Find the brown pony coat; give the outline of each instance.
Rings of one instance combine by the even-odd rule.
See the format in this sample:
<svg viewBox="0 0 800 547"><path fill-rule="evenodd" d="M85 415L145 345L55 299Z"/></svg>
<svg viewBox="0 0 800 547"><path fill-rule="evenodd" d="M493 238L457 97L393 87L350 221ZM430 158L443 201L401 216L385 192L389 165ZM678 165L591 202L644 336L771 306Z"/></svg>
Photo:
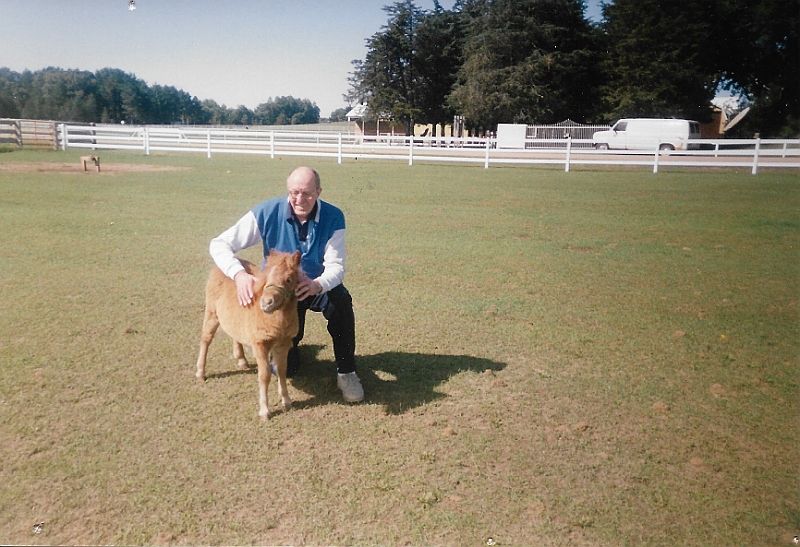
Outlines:
<svg viewBox="0 0 800 547"><path fill-rule="evenodd" d="M253 349L258 367L259 393L259 415L264 419L269 417L267 391L271 375L269 366L271 358L277 370L279 388L284 408L288 409L292 402L286 384L286 369L288 352L298 331L297 301L294 292L300 278L300 252L290 254L271 250L264 269L260 270L253 264L245 260L240 260L246 271L256 277L254 285L254 298L250 305L244 307L239 304L235 282L216 267L212 269L206 287L206 304L196 374L198 380L204 381L206 360L209 345L220 326L233 340L233 354L240 369L248 368L242 345L248 345Z"/></svg>

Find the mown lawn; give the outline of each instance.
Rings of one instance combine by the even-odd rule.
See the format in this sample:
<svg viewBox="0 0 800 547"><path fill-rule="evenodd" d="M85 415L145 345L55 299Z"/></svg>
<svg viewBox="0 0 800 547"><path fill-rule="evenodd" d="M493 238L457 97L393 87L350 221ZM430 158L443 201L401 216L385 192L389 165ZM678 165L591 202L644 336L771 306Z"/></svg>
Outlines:
<svg viewBox="0 0 800 547"><path fill-rule="evenodd" d="M442 545L547 545L788 545L800 530L798 432L800 181L796 172L711 170L577 169L464 166L307 160L322 173L323 196L345 210L348 223L348 286L356 305L359 371L368 399L361 405L345 405L336 386L330 341L319 315L309 316L302 374L289 382L295 408L259 422L255 371L236 371L228 338L220 333L210 348L207 383L194 380L210 240L260 200L285 192L285 175L302 160L102 153L103 173L80 172L77 152L14 152L0 158L0 233L0 542L17 544ZM270 407L281 407L273 382ZM257 248L244 256L259 261Z"/></svg>

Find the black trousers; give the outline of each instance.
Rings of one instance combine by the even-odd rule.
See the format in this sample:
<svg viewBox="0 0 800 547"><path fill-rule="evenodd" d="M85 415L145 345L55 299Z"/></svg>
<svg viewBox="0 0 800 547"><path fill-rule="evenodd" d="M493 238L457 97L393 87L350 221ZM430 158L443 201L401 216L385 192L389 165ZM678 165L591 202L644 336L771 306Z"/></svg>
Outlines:
<svg viewBox="0 0 800 547"><path fill-rule="evenodd" d="M327 329L332 338L334 354L337 367L337 372L341 374L355 372L355 322L351 296L345 287L341 284L330 291L298 302L299 331L293 342L295 348L303 338L306 312L309 310L322 313L327 322Z"/></svg>

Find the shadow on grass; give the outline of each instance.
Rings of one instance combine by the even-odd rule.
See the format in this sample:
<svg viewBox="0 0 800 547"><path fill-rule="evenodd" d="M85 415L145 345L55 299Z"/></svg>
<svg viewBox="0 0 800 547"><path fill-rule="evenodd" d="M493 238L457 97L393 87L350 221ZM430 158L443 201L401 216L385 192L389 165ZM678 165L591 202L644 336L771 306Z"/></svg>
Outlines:
<svg viewBox="0 0 800 547"><path fill-rule="evenodd" d="M356 359L358 375L365 390L365 404L383 404L388 414L400 414L408 410L445 397L437 388L459 373L466 372L482 373L487 370L498 371L504 368L505 364L485 359L468 356L391 352L372 355L358 355ZM292 386L310 395L309 399L295 402L295 407L302 408L343 402L342 395L336 384L335 363L330 360L318 360L317 355L324 346L318 345L301 346L301 371L290 381Z"/></svg>
<svg viewBox="0 0 800 547"><path fill-rule="evenodd" d="M252 357L248 356L248 360L250 363L250 368L246 369L241 369L235 368L227 371L208 374L206 374L206 381L224 379L230 377L247 374L257 375L257 366L254 361L255 361Z"/></svg>

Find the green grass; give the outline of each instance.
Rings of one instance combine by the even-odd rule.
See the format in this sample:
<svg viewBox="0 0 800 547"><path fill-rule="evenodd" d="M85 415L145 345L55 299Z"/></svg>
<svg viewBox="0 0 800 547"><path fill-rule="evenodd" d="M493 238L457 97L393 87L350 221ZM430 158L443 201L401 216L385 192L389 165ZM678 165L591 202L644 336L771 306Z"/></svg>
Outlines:
<svg viewBox="0 0 800 547"><path fill-rule="evenodd" d="M615 169L560 169L314 161L323 179L323 197L343 208L348 221L348 285L356 306L359 372L368 398L362 405L347 406L336 388L330 341L318 313L308 317L303 373L289 383L295 407L262 424L258 419L256 373L236 371L227 336L220 334L210 348L207 383L194 381L210 240L260 200L282 193L294 159L144 155L104 152L102 172L0 171L0 543L37 544L485 545L489 536L499 545L782 545L800 531L798 499L798 282L800 278L800 182L795 172L708 171ZM74 152L13 152L2 162L79 162ZM181 167L171 171L113 172L116 163ZM271 408L280 407L272 384ZM258 248L244 254L258 261Z"/></svg>

